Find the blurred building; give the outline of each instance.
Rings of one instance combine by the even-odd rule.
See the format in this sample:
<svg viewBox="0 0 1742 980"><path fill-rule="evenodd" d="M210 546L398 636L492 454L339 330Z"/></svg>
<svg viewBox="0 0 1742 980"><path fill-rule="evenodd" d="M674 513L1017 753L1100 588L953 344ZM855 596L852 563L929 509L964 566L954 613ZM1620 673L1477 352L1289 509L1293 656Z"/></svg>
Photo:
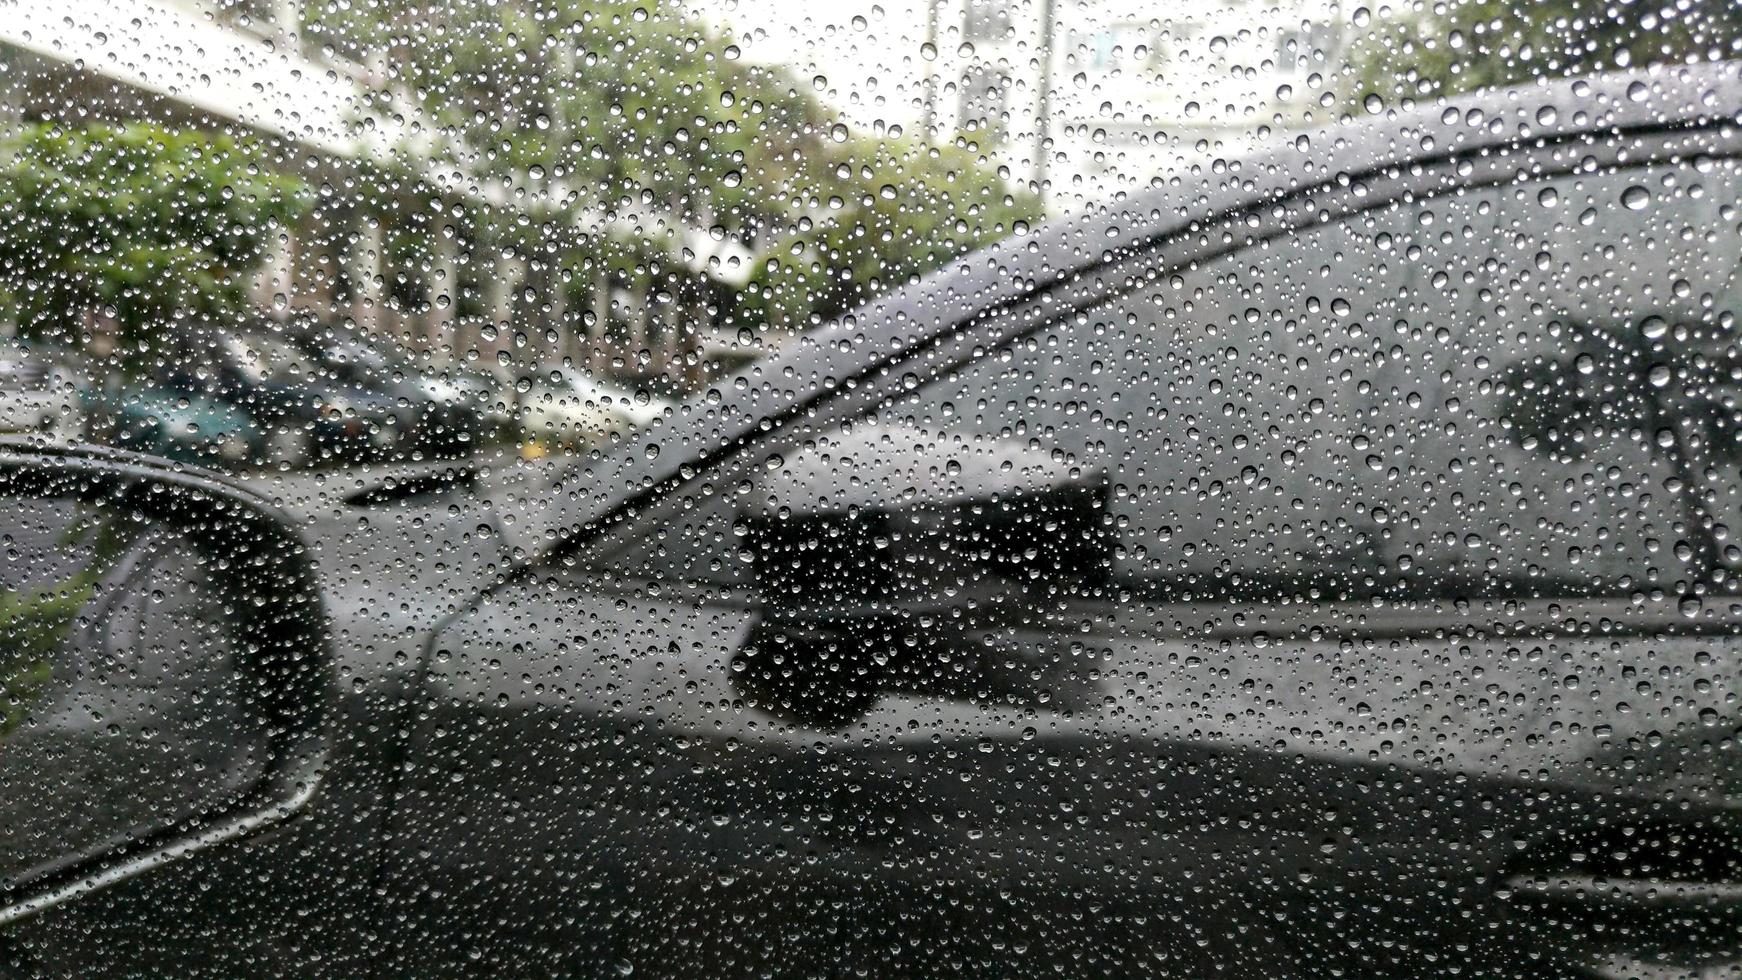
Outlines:
<svg viewBox="0 0 1742 980"><path fill-rule="evenodd" d="M695 381L685 346L701 342L668 324L689 312L668 310L637 290L648 284L563 275L549 235L514 241L489 240L472 217L493 208L500 227L502 212L525 207L521 195L427 162L437 154L423 152L442 135L420 121L413 99L382 100L381 66L370 66L348 41L302 21L298 0L59 0L8 7L0 22L0 110L9 120L150 122L251 134L277 146L282 164L316 192L314 207L298 227L283 229L255 284L252 297L268 316L303 310L354 320L359 326L442 360L477 351L485 367L498 368L497 355L510 350L521 363L543 363L568 355L601 370L648 377L672 372L675 386ZM742 276L750 259L698 229L674 228L672 265L706 281ZM668 224L659 214L623 214L597 220L591 234L654 235ZM383 193L382 173L413 173Z"/></svg>
<svg viewBox="0 0 1742 980"><path fill-rule="evenodd" d="M320 191L313 211L300 227L283 229L255 285L254 297L265 310L310 309L355 317L364 326L389 329L432 344L454 328L452 303L389 304L389 274L384 264L383 219L344 188L355 180L358 161L383 157L404 134L386 125L359 126L367 110L360 81L366 70L311 38L298 38L294 5L277 0L212 3L142 0L121 5L104 0L61 0L12 7L0 24L0 103L12 118L71 123L149 121L171 126L243 131L277 144L283 166ZM433 289L455 274L450 267L431 276Z"/></svg>
<svg viewBox="0 0 1742 980"><path fill-rule="evenodd" d="M1158 12L1154 5L1123 0L938 0L926 13L937 22L935 77L922 83L935 138L960 138L976 144L1020 176L1047 181L1052 209L1061 210L1155 183L1181 163L1248 151L1296 125L1322 94L1322 82L1337 68L1345 46L1344 18L1334 0L1232 0L1192 3Z"/></svg>
<svg viewBox="0 0 1742 980"><path fill-rule="evenodd" d="M516 222L470 220L480 211L524 208L523 188L511 189L423 161L440 155L421 150L443 136L420 120L412 97L383 99L385 73L347 40L301 21L301 0L58 0L10 6L0 22L0 107L15 119L153 121L251 132L280 145L283 164L318 192L314 209L298 227L284 229L254 291L265 311L307 309L340 317L441 358L477 352L487 367L505 352L533 364L567 355L610 373L695 383L698 358L721 363L753 355L766 338L751 338L749 354L735 327L720 331L720 298L750 274L753 248L672 221L652 208L586 216L569 237L593 249L605 238L638 250L627 275L597 262L584 269L563 268L562 244L535 222L521 240L492 240L488 229ZM1330 73L1343 47L1338 8L1329 0L1228 0L1157 13L1137 0L922 0L929 56L902 61L919 76L881 91L920 93L911 105L935 141L960 141L1046 190L1056 212L1158 182L1181 165L1278 138L1320 94L1318 75ZM361 181L394 165L417 172L390 193Z"/></svg>
<svg viewBox="0 0 1742 980"><path fill-rule="evenodd" d="M1315 104L1344 49L1343 21L1336 5L1326 0L1246 0L1188 5L1163 18L1146 15L1128 0L1084 0L1059 26L1059 55L1054 72L1059 138L1058 191L1093 198L1153 183L1182 162L1250 152L1300 124L1303 113Z"/></svg>

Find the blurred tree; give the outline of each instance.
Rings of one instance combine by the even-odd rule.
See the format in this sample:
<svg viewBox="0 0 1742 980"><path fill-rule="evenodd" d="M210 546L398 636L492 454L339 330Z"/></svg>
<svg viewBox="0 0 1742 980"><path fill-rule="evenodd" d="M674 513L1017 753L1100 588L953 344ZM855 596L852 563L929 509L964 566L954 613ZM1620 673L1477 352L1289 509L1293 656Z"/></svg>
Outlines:
<svg viewBox="0 0 1742 980"><path fill-rule="evenodd" d="M334 0L310 5L311 28L345 36L381 68L377 97L386 112L408 99L437 129L433 137L408 150L448 161L481 185L509 195L499 219L506 228L561 215L582 221L584 233L604 234L600 223L618 214L635 221L651 214L739 231L763 214L760 178L819 146L830 134L830 113L779 71L743 62L731 40L677 7L620 0L519 0L489 4L444 0Z"/></svg>
<svg viewBox="0 0 1742 980"><path fill-rule="evenodd" d="M804 178L795 179L791 200L797 214L786 221L789 230L767 250L740 299L741 314L747 322L800 330L844 314L879 293L937 269L958 255L1021 231L1043 214L1039 199L1030 192L1009 190L977 155L956 147L936 147L888 140L855 144L827 157L825 177L812 179L809 194L827 194L819 201L796 192Z"/></svg>
<svg viewBox="0 0 1742 980"><path fill-rule="evenodd" d="M1509 367L1502 383L1501 420L1520 447L1562 461L1582 459L1606 437L1641 438L1671 469L1685 527L1677 556L1705 580L1742 560L1736 544L1727 544L1709 499L1712 481L1705 471L1714 466L1742 462L1742 359L1731 331L1713 326L1676 324L1654 315L1629 329L1610 329L1579 322L1551 325L1550 332L1562 345L1561 357L1537 356Z"/></svg>
<svg viewBox="0 0 1742 980"><path fill-rule="evenodd" d="M1682 3L1649 6L1596 0L1432 0L1414 0L1377 21L1349 53L1353 84L1346 89L1353 105L1373 97L1386 105L1400 98L1425 99L1488 87L1522 84L1541 77L1566 76L1654 64L1735 58L1742 53L1742 5L1730 0L1688 0Z"/></svg>
<svg viewBox="0 0 1742 980"><path fill-rule="evenodd" d="M508 204L480 223L492 239L534 260L554 250L571 321L633 346L645 340L653 310L689 334L687 342L667 345L693 375L697 323L724 317L747 329L800 326L842 313L880 288L904 281L1040 216L1036 197L1010 195L1001 176L971 151L895 139L860 141L832 110L779 68L746 63L729 35L673 5L614 0L516 0L488 5L446 0L328 0L311 11L320 32L344 34L380 66L379 112L409 100L436 126L437 136L405 151L432 154ZM752 256L763 256L741 302L712 303L698 278L711 245L728 239ZM626 283L648 294L628 312L613 305L609 293ZM633 367L647 360L646 351L616 349L606 359Z"/></svg>
<svg viewBox="0 0 1742 980"><path fill-rule="evenodd" d="M155 334L183 312L221 317L244 308L249 274L260 261L277 229L293 224L308 203L301 182L276 172L264 147L223 134L172 131L146 124L69 127L47 123L22 126L0 145L0 288L22 335L88 348L102 331L92 331L99 318L111 325L115 353L125 367L149 356Z"/></svg>

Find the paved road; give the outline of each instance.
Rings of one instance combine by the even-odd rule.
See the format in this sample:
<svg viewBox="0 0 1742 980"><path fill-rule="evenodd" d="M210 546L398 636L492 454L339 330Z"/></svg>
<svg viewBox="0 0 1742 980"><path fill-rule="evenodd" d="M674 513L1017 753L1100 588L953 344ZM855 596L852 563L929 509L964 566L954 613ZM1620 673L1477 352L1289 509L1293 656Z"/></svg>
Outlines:
<svg viewBox="0 0 1742 980"><path fill-rule="evenodd" d="M525 510L524 501L548 485L562 460L523 461L510 458L359 466L299 473L254 473L242 480L290 514L309 547L333 627L338 659L415 656L417 641L446 614L495 578L513 561L499 528L502 514ZM474 470L488 487L440 495L442 482L466 480ZM391 499L393 488L423 490L410 499Z"/></svg>

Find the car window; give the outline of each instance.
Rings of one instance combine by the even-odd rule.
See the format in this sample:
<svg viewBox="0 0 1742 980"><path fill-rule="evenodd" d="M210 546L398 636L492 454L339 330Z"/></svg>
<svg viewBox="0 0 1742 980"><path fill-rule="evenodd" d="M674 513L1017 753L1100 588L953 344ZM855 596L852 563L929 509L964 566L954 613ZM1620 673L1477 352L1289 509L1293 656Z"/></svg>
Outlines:
<svg viewBox="0 0 1742 980"><path fill-rule="evenodd" d="M230 354L237 369L248 381L258 384L268 381L293 383L310 377L315 365L309 356L293 344L279 338L261 334L246 334L228 338L221 341Z"/></svg>
<svg viewBox="0 0 1742 980"><path fill-rule="evenodd" d="M885 406L866 424L819 436L755 484L758 501L893 501L990 461L1039 460L1106 479L1106 520L1114 530L1113 575L1126 594L1168 599L1622 597L1729 588L1739 556L1728 530L1739 516L1735 328L1742 229L1730 203L1741 179L1732 161L1703 160L1469 188L1380 207L1280 236L1182 271L1155 269L1131 292L1037 331ZM643 543L624 566L742 581L750 565L737 551L731 504L703 505L669 544ZM863 485L850 448L875 430L901 430L901 444L885 446L879 485Z"/></svg>
<svg viewBox="0 0 1742 980"><path fill-rule="evenodd" d="M1739 185L1732 163L1625 170L1475 190L1390 206L1298 233L1170 276L1056 326L886 410L930 434L972 432L977 440L1012 439L1110 474L1120 580L1188 596L1448 597L1618 595L1681 590L1735 559L1713 536L1741 516L1735 447L1725 434L1736 420L1732 372L1742 233L1728 205ZM1639 209L1612 206L1630 194L1651 195ZM1678 540L1699 557L1675 555Z"/></svg>

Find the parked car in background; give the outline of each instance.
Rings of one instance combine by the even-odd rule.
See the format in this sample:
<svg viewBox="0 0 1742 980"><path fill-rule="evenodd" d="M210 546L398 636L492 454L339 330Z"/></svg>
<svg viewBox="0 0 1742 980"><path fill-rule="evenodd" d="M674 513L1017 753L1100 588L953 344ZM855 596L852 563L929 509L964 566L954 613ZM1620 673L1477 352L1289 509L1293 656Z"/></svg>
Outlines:
<svg viewBox="0 0 1742 980"><path fill-rule="evenodd" d="M243 409L217 398L154 384L130 384L91 389L84 400L95 442L188 464L227 470L240 468L261 457L263 433Z"/></svg>
<svg viewBox="0 0 1742 980"><path fill-rule="evenodd" d="M601 448L620 443L665 414L675 403L641 388L608 381L565 362L533 368L522 373L514 387L516 412L523 439L545 448Z"/></svg>
<svg viewBox="0 0 1742 980"><path fill-rule="evenodd" d="M401 455L458 455L471 452L484 439L485 406L477 402L478 384L475 379L459 380L424 371L409 355L350 326L302 320L287 326L284 336L312 357L326 376L351 391L384 398L391 404L400 432L394 451Z"/></svg>
<svg viewBox="0 0 1742 980"><path fill-rule="evenodd" d="M89 378L75 354L49 346L14 340L0 341L0 434L37 435L53 443L67 444L81 440L85 433L85 412L82 393Z"/></svg>
<svg viewBox="0 0 1742 980"><path fill-rule="evenodd" d="M368 387L340 382L318 359L285 334L282 325L264 321L236 329L210 327L183 332L172 354L164 359L158 378L161 387L187 397L208 399L234 407L247 415L255 432L254 458L269 466L298 468L323 462L370 460L391 452L401 440L400 413L392 399Z"/></svg>
<svg viewBox="0 0 1742 980"><path fill-rule="evenodd" d="M512 441L518 437L519 429L515 409L515 392L512 386L488 371L460 363L435 363L421 362L422 373L448 389L465 405L476 409L479 414L480 435L484 443L489 444Z"/></svg>

